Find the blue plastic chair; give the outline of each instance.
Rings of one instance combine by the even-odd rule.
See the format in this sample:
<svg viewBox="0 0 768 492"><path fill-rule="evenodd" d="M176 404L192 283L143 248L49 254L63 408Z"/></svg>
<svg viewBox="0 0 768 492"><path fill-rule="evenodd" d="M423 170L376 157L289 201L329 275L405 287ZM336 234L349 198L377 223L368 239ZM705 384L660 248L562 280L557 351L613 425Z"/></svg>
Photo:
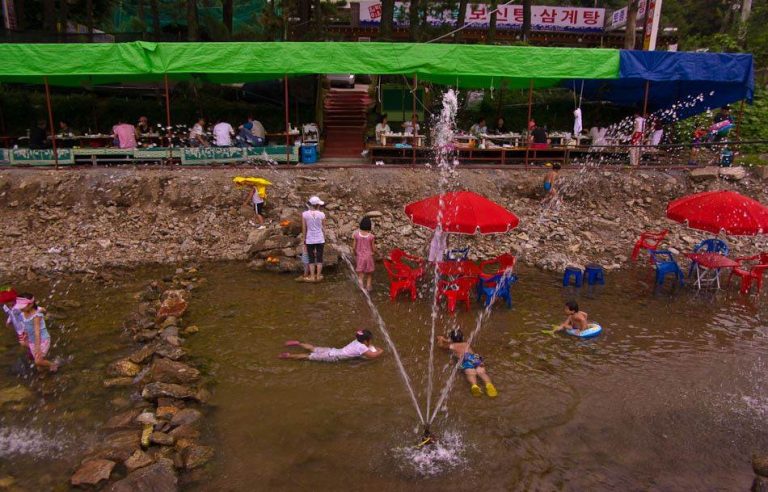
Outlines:
<svg viewBox="0 0 768 492"><path fill-rule="evenodd" d="M728 257L729 251L729 247L724 241L715 238L712 238L701 241L693 250L694 253L703 252L718 253ZM691 278L696 262L692 261L689 269L688 276Z"/></svg>
<svg viewBox="0 0 768 492"><path fill-rule="evenodd" d="M585 272L586 280L588 285L593 285L598 284L605 285L605 281L604 270L602 266L595 264L589 264L585 266L584 274Z"/></svg>
<svg viewBox="0 0 768 492"><path fill-rule="evenodd" d="M684 285L684 275L671 252L667 250L657 250L655 251L649 251L655 267L656 273L656 282L659 286L664 284L665 278L668 274L674 274L680 285Z"/></svg>
<svg viewBox="0 0 768 492"><path fill-rule="evenodd" d="M505 300L509 308L512 308L511 287L518 279L517 275L513 274L499 274L484 280L481 276L478 280L477 289L477 298L479 303L485 295L484 307L488 307L495 298L500 298Z"/></svg>
<svg viewBox="0 0 768 492"><path fill-rule="evenodd" d="M563 286L566 287L570 284L570 278L574 276L574 281L575 287L580 288L582 285L583 277L583 273L581 269L577 267L571 266L567 266L564 272L563 281Z"/></svg>
<svg viewBox="0 0 768 492"><path fill-rule="evenodd" d="M469 246L461 249L455 249L449 250L445 252L445 261L464 261L468 259Z"/></svg>

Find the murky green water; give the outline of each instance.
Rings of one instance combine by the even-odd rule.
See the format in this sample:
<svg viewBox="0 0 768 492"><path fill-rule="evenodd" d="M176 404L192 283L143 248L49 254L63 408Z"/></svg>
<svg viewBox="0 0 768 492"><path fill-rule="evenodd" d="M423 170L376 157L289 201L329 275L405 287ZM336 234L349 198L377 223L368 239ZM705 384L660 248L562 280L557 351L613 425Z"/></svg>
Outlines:
<svg viewBox="0 0 768 492"><path fill-rule="evenodd" d="M561 320L562 302L574 293L561 289L556 276L525 268L514 290L515 309L495 308L474 347L485 356L500 395L496 400L472 398L464 381L459 380L435 426L462 443L453 468L425 479L396 449L414 443L417 419L398 377L392 356L375 361L332 364L276 360L284 340L296 338L321 345L342 346L357 327L374 327L367 307L349 279L340 274L321 285L296 284L291 277L243 272L238 266L225 266L208 272L209 285L196 294L193 317L202 329L190 344L193 352L209 354L217 382L212 420L218 451L214 483L200 490L253 491L254 484L271 489L445 490L451 489L530 490L727 490L747 488L751 482L750 453L768 445L768 435L762 422L768 412L762 355L768 346L766 309L735 294L654 293L648 271L610 275L607 288L577 295L583 309L606 327L606 334L591 342L540 334L540 329ZM389 303L384 275L379 272L374 296L424 402L430 308L427 301ZM475 325L477 311L457 314L455 321L468 333ZM448 371L448 357L440 352L436 365L440 386ZM453 318L445 316L438 326L447 327Z"/></svg>
<svg viewBox="0 0 768 492"><path fill-rule="evenodd" d="M250 272L235 263L202 267L207 283L195 292L188 319L201 327L188 343L191 353L207 358L207 370L216 381L205 433L217 449L211 481L197 486L196 490L470 490L744 490L751 483L750 453L768 447L768 434L764 426L768 403L763 355L768 345L768 309L758 301L734 293L653 292L650 274L644 270L609 275L607 288L577 293L582 307L607 330L594 342L542 335L539 330L561 320L562 302L575 293L561 288L555 275L524 268L514 289L515 308L496 307L474 346L484 357L501 396L494 400L471 398L465 381L458 380L434 428L451 443L439 470L428 476L416 470L407 447L417 440L417 418L389 355L379 360L329 364L277 360L283 341L296 338L323 345L339 346L349 341L357 327L375 328L362 296L344 274L332 275L321 285L298 284L289 276ZM50 307L65 297L82 305L62 310L68 317L54 324L55 355L73 358L54 378L18 375L19 356L9 329L0 342L0 389L18 383L32 389L33 397L20 406L4 405L0 410L0 477L11 473L26 490L68 489L64 484L83 449L103 436L100 426L130 395L129 389L103 389L104 365L130 351L120 333L120 323L136 302L131 296L147 280L165 272L148 269L117 288L78 284L57 286ZM428 354L430 304L426 301L389 303L384 274L377 272L374 299L392 333L424 405ZM475 325L476 309L439 319L440 330L456 321L468 334ZM436 362L439 389L447 376L449 357L439 352ZM385 346L379 335L374 344Z"/></svg>

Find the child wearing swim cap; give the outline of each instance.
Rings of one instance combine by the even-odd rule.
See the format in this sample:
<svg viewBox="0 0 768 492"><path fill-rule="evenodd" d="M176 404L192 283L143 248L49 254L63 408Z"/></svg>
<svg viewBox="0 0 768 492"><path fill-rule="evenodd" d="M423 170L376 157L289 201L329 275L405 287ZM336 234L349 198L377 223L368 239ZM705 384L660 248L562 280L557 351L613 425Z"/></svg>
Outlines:
<svg viewBox="0 0 768 492"><path fill-rule="evenodd" d="M375 348L371 342L373 336L369 330L363 329L356 331L354 340L342 348L316 347L310 344L301 342L297 340L292 340L285 342L285 347L299 347L308 352L298 354L286 352L280 354L278 358L284 359L317 361L322 362L337 362L357 358L375 359L379 357L383 354L383 350Z"/></svg>

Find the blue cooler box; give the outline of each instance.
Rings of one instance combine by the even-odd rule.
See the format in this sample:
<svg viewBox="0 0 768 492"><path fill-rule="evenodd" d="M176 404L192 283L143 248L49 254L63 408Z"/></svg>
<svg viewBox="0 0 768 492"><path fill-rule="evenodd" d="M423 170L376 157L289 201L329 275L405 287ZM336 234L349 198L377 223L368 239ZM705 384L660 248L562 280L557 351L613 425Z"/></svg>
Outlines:
<svg viewBox="0 0 768 492"><path fill-rule="evenodd" d="M301 145L301 162L305 164L312 164L317 162L318 158L317 145L315 144L310 144L306 145Z"/></svg>

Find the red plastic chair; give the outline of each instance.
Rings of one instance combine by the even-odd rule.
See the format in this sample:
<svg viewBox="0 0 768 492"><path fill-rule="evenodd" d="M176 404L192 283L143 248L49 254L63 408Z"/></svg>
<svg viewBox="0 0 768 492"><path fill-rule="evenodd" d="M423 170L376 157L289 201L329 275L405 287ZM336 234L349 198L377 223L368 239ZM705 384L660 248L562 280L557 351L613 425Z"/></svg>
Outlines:
<svg viewBox="0 0 768 492"><path fill-rule="evenodd" d="M424 273L425 260L422 258L408 253L396 247L389 252L389 260L398 265L404 266L410 269L416 280L422 277ZM413 265L406 264L404 260L410 261Z"/></svg>
<svg viewBox="0 0 768 492"><path fill-rule="evenodd" d="M470 293L472 288L476 286L477 281L475 277L461 277L452 281L438 280L438 301L445 297L447 301L448 308L451 313L455 312L456 304L463 301L468 312L470 309Z"/></svg>
<svg viewBox="0 0 768 492"><path fill-rule="evenodd" d="M513 271L516 264L516 257L508 253L501 254L495 258L487 260L481 262L479 267L481 271L479 275L480 279L487 280L497 275L503 274L509 271ZM498 265L494 271L487 273L483 270L486 268L484 267Z"/></svg>
<svg viewBox="0 0 768 492"><path fill-rule="evenodd" d="M644 249L651 251L657 249L659 244L662 242L669 232L667 229L657 232L651 231L643 232L635 244L631 256L631 261L636 261L641 250ZM653 264L653 259L649 257L649 263Z"/></svg>
<svg viewBox="0 0 768 492"><path fill-rule="evenodd" d="M748 294L754 280L757 290L758 295L761 290L764 273L768 270L768 253L761 253L761 254L748 257L735 258L735 261L740 263L739 267L733 268L728 279L728 286L734 274L741 279L741 284L740 293L744 294ZM754 265L747 269L742 267L742 262L753 262L755 261L759 262L759 265Z"/></svg>
<svg viewBox="0 0 768 492"><path fill-rule="evenodd" d="M385 259L384 265L389 277L390 283L390 300L394 302L399 292L410 292L411 300L415 300L417 296L416 283L416 277L412 269L405 265L392 262L391 260Z"/></svg>

